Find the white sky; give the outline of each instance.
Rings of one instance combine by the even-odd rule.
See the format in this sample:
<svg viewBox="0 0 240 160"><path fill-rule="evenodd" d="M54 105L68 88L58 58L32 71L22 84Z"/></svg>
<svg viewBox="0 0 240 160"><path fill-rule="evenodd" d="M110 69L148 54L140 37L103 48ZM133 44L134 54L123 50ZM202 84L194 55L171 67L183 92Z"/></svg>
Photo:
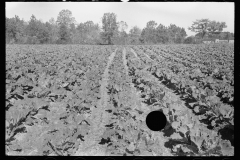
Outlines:
<svg viewBox="0 0 240 160"><path fill-rule="evenodd" d="M78 23L83 22L90 20L96 23L101 23L101 18L104 13L111 12L115 13L117 16L117 21L125 21L128 25L128 32L132 27L136 25L140 28L143 29L148 21L153 20L158 24L162 24L168 27L171 23L184 28L188 36L196 34L186 29L191 26L193 21L197 19L208 18L209 20L213 20L221 22L226 22L227 26L224 31L234 32L234 11L235 7L233 2L134 2L130 3L112 2L6 2L5 4L6 17L11 18L17 15L22 19L29 21L32 14L38 19L45 21L43 22L49 21L49 19L53 17L56 21L58 15L61 10L66 9L70 10Z"/></svg>

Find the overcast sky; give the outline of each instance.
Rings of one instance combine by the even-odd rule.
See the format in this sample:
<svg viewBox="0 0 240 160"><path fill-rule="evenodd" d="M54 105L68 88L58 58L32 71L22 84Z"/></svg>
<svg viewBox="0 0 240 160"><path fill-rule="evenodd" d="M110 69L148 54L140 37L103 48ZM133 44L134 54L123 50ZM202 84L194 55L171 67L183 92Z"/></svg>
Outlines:
<svg viewBox="0 0 240 160"><path fill-rule="evenodd" d="M128 25L128 32L132 27L136 25L140 28L143 29L148 21L153 20L158 24L162 24L166 26L173 24L185 28L188 36L194 35L194 32L189 31L187 28L197 19L208 18L209 20L213 20L222 22L226 22L227 26L224 31L234 32L234 2L136 2L130 3L104 2L106 3L98 2L6 2L6 17L11 18L17 15L22 19L29 21L32 14L38 19L40 19L45 22L53 17L56 21L58 15L61 10L66 9L70 10L75 18L77 23L84 22L91 20L95 23L101 23L101 18L104 13L111 12L115 13L117 16L117 21L125 21Z"/></svg>

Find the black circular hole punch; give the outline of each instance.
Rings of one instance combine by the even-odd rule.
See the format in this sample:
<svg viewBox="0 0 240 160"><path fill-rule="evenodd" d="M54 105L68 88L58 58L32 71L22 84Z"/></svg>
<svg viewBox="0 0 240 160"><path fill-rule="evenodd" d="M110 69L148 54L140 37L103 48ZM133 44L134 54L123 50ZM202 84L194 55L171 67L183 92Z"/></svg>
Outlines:
<svg viewBox="0 0 240 160"><path fill-rule="evenodd" d="M163 112L159 110L156 110L151 112L147 115L146 120L146 124L150 130L155 131L160 131L164 129L167 123L167 119Z"/></svg>

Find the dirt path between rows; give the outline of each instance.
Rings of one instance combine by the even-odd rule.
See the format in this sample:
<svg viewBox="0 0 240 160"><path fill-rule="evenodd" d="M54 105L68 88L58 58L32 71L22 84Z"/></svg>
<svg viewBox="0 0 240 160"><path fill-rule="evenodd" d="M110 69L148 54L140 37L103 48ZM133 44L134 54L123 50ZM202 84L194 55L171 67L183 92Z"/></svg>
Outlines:
<svg viewBox="0 0 240 160"><path fill-rule="evenodd" d="M153 61L146 53L142 52L147 58ZM131 48L131 52L136 56L137 56L136 52ZM139 58L138 57L138 59L139 59Z"/></svg>
<svg viewBox="0 0 240 160"><path fill-rule="evenodd" d="M161 144L158 145L162 147L159 147L159 153L160 151L163 156L172 156L172 155L168 149L164 147L164 144L167 140L163 135L162 133L155 133L149 130L149 131L152 135L153 136L153 140L157 140L155 141ZM136 102L136 106L134 106L134 110L136 108L137 110L142 111L147 115L153 108L154 110L154 106L153 105L150 110L150 107L143 103L142 102L140 106L138 106ZM126 49L124 47L123 52L123 61L124 67L126 71L127 77L128 75L129 69L127 65L126 53ZM136 97L140 97L139 93L136 88L135 89L133 82L131 86L132 87L131 90L133 90L133 95L135 92L136 96ZM169 90L167 90L168 93L167 94L168 100L169 102L173 95L172 94ZM157 156L158 154L153 151L148 153L148 156ZM133 54L137 54L133 51L132 52ZM155 107L155 109L160 109L157 107ZM141 155L139 156L144 156L144 153ZM176 97L173 98L176 99ZM139 57L138 59L140 60Z"/></svg>
<svg viewBox="0 0 240 160"><path fill-rule="evenodd" d="M139 61L139 58L135 51L131 48L131 51L135 56Z"/></svg>
<svg viewBox="0 0 240 160"><path fill-rule="evenodd" d="M85 141L84 142L79 148L75 155L78 156L104 156L105 152L103 148L99 148L102 146L98 146L99 140L100 142L100 137L103 133L105 130L104 126L108 121L108 115L104 108L107 106L108 95L107 93L108 79L109 75L108 74L109 70L109 66L111 65L116 53L117 49L110 55L106 68L102 77L101 85L100 90L101 97L97 105L97 108L93 108L91 115L91 119L92 119L91 123L92 125L88 135L84 137Z"/></svg>
<svg viewBox="0 0 240 160"><path fill-rule="evenodd" d="M128 74L128 70L126 56L126 49L124 47L123 52L123 62L126 73L127 76ZM138 57L137 56L137 58L138 58Z"/></svg>

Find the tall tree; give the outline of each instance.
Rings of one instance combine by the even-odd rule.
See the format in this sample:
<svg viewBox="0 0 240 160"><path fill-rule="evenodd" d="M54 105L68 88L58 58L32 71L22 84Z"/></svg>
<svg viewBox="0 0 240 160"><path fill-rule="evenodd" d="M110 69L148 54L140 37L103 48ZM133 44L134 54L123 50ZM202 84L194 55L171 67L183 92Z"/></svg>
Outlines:
<svg viewBox="0 0 240 160"><path fill-rule="evenodd" d="M146 28L151 29L155 29L157 27L157 23L154 21L152 20L148 22L146 26Z"/></svg>
<svg viewBox="0 0 240 160"><path fill-rule="evenodd" d="M59 28L57 24L57 23L54 18L51 18L49 21L50 26L48 28L50 35L50 43L55 43L56 42L58 38L58 34Z"/></svg>
<svg viewBox="0 0 240 160"><path fill-rule="evenodd" d="M59 27L59 32L58 30L59 36L58 43L69 43L70 40L71 42L71 33L70 31L71 25L76 23L75 19L76 18L72 17L72 13L71 11L66 9L67 10L63 10L59 12L57 19L57 23Z"/></svg>
<svg viewBox="0 0 240 160"><path fill-rule="evenodd" d="M84 40L86 39L85 33L86 34L85 30L85 26L84 23L80 23L76 28L77 32L73 37L73 42L79 44L84 44Z"/></svg>
<svg viewBox="0 0 240 160"><path fill-rule="evenodd" d="M144 43L151 44L156 44L157 42L156 29L157 23L155 21L151 20L152 21L147 22L146 26L143 30L141 36L144 40Z"/></svg>
<svg viewBox="0 0 240 160"><path fill-rule="evenodd" d="M92 21L88 21L84 23L84 28L86 36L85 35L86 39L87 40L85 40L87 44L98 44L100 41L100 28L98 24L94 24Z"/></svg>
<svg viewBox="0 0 240 160"><path fill-rule="evenodd" d="M50 37L50 33L48 29L48 26L44 25L46 24L41 21L42 20L37 20L35 16L33 14L30 18L30 20L28 25L26 29L26 32L28 36L28 38L27 42L32 44L45 43L49 43Z"/></svg>
<svg viewBox="0 0 240 160"><path fill-rule="evenodd" d="M164 44L169 42L170 38L169 37L168 28L165 26L161 24L160 23L156 29L157 30L156 34L157 38L157 43L159 43Z"/></svg>
<svg viewBox="0 0 240 160"><path fill-rule="evenodd" d="M168 28L169 35L170 37L170 41L174 43L183 43L184 40L187 35L185 29L177 26L175 24L171 24Z"/></svg>
<svg viewBox="0 0 240 160"><path fill-rule="evenodd" d="M22 39L25 38L24 33L25 28L24 21L19 18L20 17L16 16L16 14L14 18L6 18L6 37L7 43L11 42L12 43L21 43L25 40Z"/></svg>
<svg viewBox="0 0 240 160"><path fill-rule="evenodd" d="M208 25L210 22L210 20L208 19L199 19L201 20L197 20L193 22L192 26L188 28L189 30L194 32L198 33L201 37L202 38L206 35L208 31L207 28L208 30Z"/></svg>
<svg viewBox="0 0 240 160"><path fill-rule="evenodd" d="M140 42L141 32L142 32L140 28L136 26L134 26L134 27L130 29L129 34L129 38L128 43L131 44L140 44Z"/></svg>
<svg viewBox="0 0 240 160"><path fill-rule="evenodd" d="M57 23L60 27L61 24L63 24L70 28L70 26L73 22L75 25L76 21L75 19L72 15L72 12L71 11L66 9L67 10L61 10L58 15L57 19Z"/></svg>
<svg viewBox="0 0 240 160"><path fill-rule="evenodd" d="M17 32L17 28L16 23L14 18L6 18L6 43L12 43L17 40L16 36Z"/></svg>
<svg viewBox="0 0 240 160"><path fill-rule="evenodd" d="M45 23L39 21L38 32L37 37L39 41L41 44L45 44L50 42L50 33L48 29L48 28Z"/></svg>
<svg viewBox="0 0 240 160"><path fill-rule="evenodd" d="M76 28L75 24L73 23L71 24L70 25L70 32L69 30L70 34L70 38L73 43L74 36L75 36L77 31Z"/></svg>
<svg viewBox="0 0 240 160"><path fill-rule="evenodd" d="M84 23L80 23L76 28L76 34L74 36L74 43L83 44L99 44L101 40L100 39L100 28L98 24L94 24L92 21L88 21Z"/></svg>
<svg viewBox="0 0 240 160"><path fill-rule="evenodd" d="M112 13L104 13L103 17L102 18L102 28L103 32L101 33L101 37L103 41L107 44L113 44L112 41L113 41L113 37L116 32L118 28L117 23L117 18L116 14Z"/></svg>
<svg viewBox="0 0 240 160"><path fill-rule="evenodd" d="M114 44L122 44L120 45L126 44L128 36L127 32L126 31L126 30L128 27L127 23L123 21L121 21L117 23L118 25L118 30L119 31L115 32L115 34L114 38L115 42Z"/></svg>
<svg viewBox="0 0 240 160"><path fill-rule="evenodd" d="M208 19L199 19L201 20L197 20L193 22L192 26L188 28L190 30L197 33L201 36L202 39L203 37L208 35L209 34L220 34L218 33L222 32L223 28L226 28L227 27L225 22L221 22L211 21Z"/></svg>
<svg viewBox="0 0 240 160"><path fill-rule="evenodd" d="M57 43L62 44L66 44L70 42L71 40L71 35L69 30L65 24L60 24L59 29L58 33L59 31L59 37Z"/></svg>
<svg viewBox="0 0 240 160"><path fill-rule="evenodd" d="M27 32L28 36L34 37L32 36L37 36L38 28L38 23L36 18L33 14L30 18L29 24L28 24L27 28Z"/></svg>
<svg viewBox="0 0 240 160"><path fill-rule="evenodd" d="M210 21L209 25L208 23L208 28L207 29L209 34L218 34L222 32L224 27L225 29L227 27L225 22L222 22Z"/></svg>

